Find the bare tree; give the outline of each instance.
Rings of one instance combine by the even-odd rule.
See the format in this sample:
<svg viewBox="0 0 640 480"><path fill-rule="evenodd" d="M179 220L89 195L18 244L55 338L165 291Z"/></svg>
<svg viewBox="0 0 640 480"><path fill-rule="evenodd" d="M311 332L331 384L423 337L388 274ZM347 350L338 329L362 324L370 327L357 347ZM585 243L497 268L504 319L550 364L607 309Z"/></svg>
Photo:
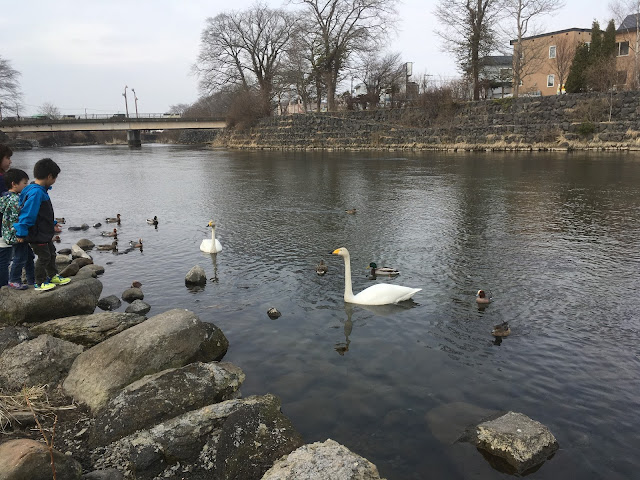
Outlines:
<svg viewBox="0 0 640 480"><path fill-rule="evenodd" d="M270 105L273 95L274 79L280 66L281 57L289 41L292 29L295 25L295 16L280 9L272 9L262 3L257 3L247 10L220 14L215 17L207 19L207 25L201 36L200 53L194 71L200 78L200 88L207 93L239 86L247 91L254 87L258 90L263 102L264 114L270 114Z"/></svg>
<svg viewBox="0 0 640 480"><path fill-rule="evenodd" d="M503 0L502 8L505 15L515 23L504 30L514 40L513 78L514 84L513 96L518 97L520 82L529 75L539 70L540 65L545 57L541 55L535 55L533 48L525 52L521 41L524 37L538 34L541 27L535 23L540 17L549 15L563 6L563 0ZM542 49L536 49L540 53Z"/></svg>
<svg viewBox="0 0 640 480"><path fill-rule="evenodd" d="M59 109L53 104L49 102L44 102L38 109L38 114L43 116L49 119L55 120L61 118L61 113Z"/></svg>
<svg viewBox="0 0 640 480"><path fill-rule="evenodd" d="M378 105L380 96L385 90L389 89L393 91L401 82L405 80L405 70L399 53L390 53L379 58L375 52L370 52L362 56L355 70L355 77L362 81L367 91L365 100L371 108Z"/></svg>
<svg viewBox="0 0 640 480"><path fill-rule="evenodd" d="M346 66L350 56L356 52L363 52L377 47L395 25L397 16L396 7L399 0L290 0L294 3L303 5L312 18L314 29L307 34L316 37L315 44L319 46L317 61L317 68L326 87L328 109L333 112L336 108L335 95L340 73Z"/></svg>
<svg viewBox="0 0 640 480"><path fill-rule="evenodd" d="M189 109L191 105L184 103L178 103L180 104L171 105L169 109L169 113L174 114L184 115L185 111Z"/></svg>
<svg viewBox="0 0 640 480"><path fill-rule="evenodd" d="M496 48L498 41L496 30L499 19L501 0L440 0L434 13L442 24L442 29L435 31L444 41L443 47L448 51L453 51L463 72L470 77L473 85L473 100L480 100L480 72L482 68L482 60Z"/></svg>
<svg viewBox="0 0 640 480"><path fill-rule="evenodd" d="M2 107L9 109L15 110L17 114L20 105L21 95L19 80L21 73L12 68L10 61L0 56L0 119L2 118L1 114Z"/></svg>
<svg viewBox="0 0 640 480"><path fill-rule="evenodd" d="M558 84L561 89L566 82L574 58L577 45L575 42L570 41L568 37L564 36L559 36L556 41L556 55L555 60L553 63L554 72L558 80Z"/></svg>

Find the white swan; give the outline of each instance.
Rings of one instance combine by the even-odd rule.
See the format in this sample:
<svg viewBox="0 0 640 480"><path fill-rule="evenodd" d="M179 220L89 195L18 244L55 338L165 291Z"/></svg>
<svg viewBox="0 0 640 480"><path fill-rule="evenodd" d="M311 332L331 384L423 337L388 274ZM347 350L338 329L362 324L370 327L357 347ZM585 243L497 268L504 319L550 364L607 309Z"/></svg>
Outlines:
<svg viewBox="0 0 640 480"><path fill-rule="evenodd" d="M200 246L200 250L206 253L217 253L222 251L222 247L219 241L215 237L215 223L211 220L207 225L212 228L212 234L211 239L204 239Z"/></svg>
<svg viewBox="0 0 640 480"><path fill-rule="evenodd" d="M422 289L418 288L413 288L391 284L379 283L367 288L356 295L353 294L352 288L350 262L350 256L347 248L341 247L331 253L344 257L345 267L345 286L344 301L350 303L365 305L381 305L396 304L411 298Z"/></svg>

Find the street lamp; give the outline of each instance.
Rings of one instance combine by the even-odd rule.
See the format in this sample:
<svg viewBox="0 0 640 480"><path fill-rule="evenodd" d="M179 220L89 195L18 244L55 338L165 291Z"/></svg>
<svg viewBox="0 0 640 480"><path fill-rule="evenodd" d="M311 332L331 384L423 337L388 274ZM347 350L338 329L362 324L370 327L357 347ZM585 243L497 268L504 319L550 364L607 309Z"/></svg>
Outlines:
<svg viewBox="0 0 640 480"><path fill-rule="evenodd" d="M127 92L128 86L125 85L124 93L122 95L124 96L125 102L126 117L128 118L129 116L128 109L127 96Z"/></svg>
<svg viewBox="0 0 640 480"><path fill-rule="evenodd" d="M135 107L136 114L136 118L138 118L138 110L137 103L138 99L134 88L131 88L131 92L132 91L134 95Z"/></svg>

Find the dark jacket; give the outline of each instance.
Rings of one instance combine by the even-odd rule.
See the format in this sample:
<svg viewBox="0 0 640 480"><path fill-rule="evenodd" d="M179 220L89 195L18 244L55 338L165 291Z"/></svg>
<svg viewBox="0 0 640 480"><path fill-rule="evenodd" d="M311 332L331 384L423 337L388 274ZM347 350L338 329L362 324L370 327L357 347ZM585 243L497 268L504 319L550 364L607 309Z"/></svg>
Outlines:
<svg viewBox="0 0 640 480"><path fill-rule="evenodd" d="M14 225L17 237L26 237L26 241L32 243L50 243L55 234L54 227L55 224L53 207L49 196L47 192L51 187L47 188L34 183L26 186L20 194L20 199L21 209L18 221Z"/></svg>

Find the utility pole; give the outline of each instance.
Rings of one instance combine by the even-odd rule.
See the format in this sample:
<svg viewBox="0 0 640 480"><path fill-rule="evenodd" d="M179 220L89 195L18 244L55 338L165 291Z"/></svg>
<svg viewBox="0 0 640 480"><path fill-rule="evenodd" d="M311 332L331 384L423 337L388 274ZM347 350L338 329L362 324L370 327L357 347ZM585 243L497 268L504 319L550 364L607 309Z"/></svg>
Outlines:
<svg viewBox="0 0 640 480"><path fill-rule="evenodd" d="M2 102L0 102L0 121L2 121Z"/></svg>
<svg viewBox="0 0 640 480"><path fill-rule="evenodd" d="M125 102L126 117L128 118L129 116L128 109L127 96L127 92L128 86L125 85L124 93L122 95L124 96Z"/></svg>
<svg viewBox="0 0 640 480"><path fill-rule="evenodd" d="M136 118L138 118L138 110L137 103L138 99L134 88L131 88L132 93L133 91L134 96L135 108L136 114Z"/></svg>

